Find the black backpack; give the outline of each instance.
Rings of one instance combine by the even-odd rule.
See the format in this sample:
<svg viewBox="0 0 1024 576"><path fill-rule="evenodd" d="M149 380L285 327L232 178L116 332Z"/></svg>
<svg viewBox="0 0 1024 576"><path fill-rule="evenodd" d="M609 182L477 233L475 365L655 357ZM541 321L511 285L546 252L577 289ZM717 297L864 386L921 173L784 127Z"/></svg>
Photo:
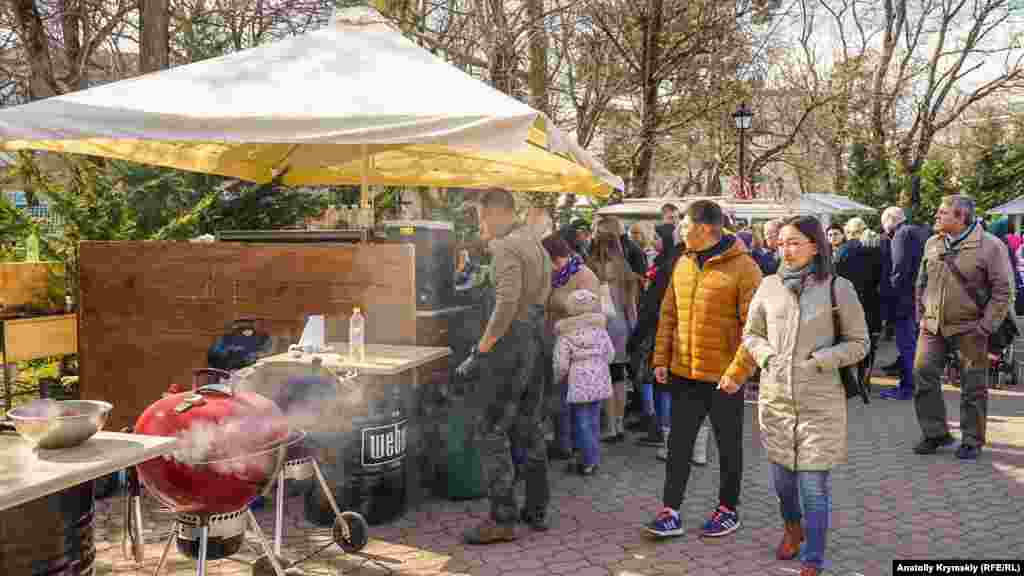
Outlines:
<svg viewBox="0 0 1024 576"><path fill-rule="evenodd" d="M257 330L256 319L248 318L241 318L231 323L227 333L217 338L213 345L208 351L208 365L213 368L230 371L253 365L259 358L273 354L273 340L267 333Z"/></svg>

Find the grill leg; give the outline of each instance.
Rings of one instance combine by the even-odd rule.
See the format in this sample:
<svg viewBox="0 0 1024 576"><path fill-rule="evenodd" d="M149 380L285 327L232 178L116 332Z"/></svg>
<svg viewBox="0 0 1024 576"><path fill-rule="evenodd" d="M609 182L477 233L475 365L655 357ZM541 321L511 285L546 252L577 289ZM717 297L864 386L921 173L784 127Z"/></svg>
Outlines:
<svg viewBox="0 0 1024 576"><path fill-rule="evenodd" d="M283 524L285 492L285 471L283 467L278 476L276 494L275 511L274 552L277 556L281 556L284 522Z"/></svg>
<svg viewBox="0 0 1024 576"><path fill-rule="evenodd" d="M286 576L284 571L279 562L277 557L272 550L270 544L266 539L251 509L247 508L246 513L253 530L257 537L261 545L263 552L269 561L276 575L277 576Z"/></svg>
<svg viewBox="0 0 1024 576"><path fill-rule="evenodd" d="M135 528L135 537L132 549L132 556L136 563L141 564L144 560L144 537L142 513L141 496L134 494L131 498L131 510L134 520L133 524Z"/></svg>
<svg viewBox="0 0 1024 576"><path fill-rule="evenodd" d="M157 566L154 572L154 576L159 576L160 572L165 564L170 548L177 538L178 528L178 524L176 520L172 526L170 537L167 539Z"/></svg>
<svg viewBox="0 0 1024 576"><path fill-rule="evenodd" d="M200 522L200 527L199 546L196 575L199 576L206 576L206 567L208 546L209 528L208 518L203 517Z"/></svg>
<svg viewBox="0 0 1024 576"><path fill-rule="evenodd" d="M348 527L347 522L343 521L341 511L325 478L321 471L316 459L314 458L311 463L319 485L324 494L336 517L336 523L341 525L345 538L349 538Z"/></svg>

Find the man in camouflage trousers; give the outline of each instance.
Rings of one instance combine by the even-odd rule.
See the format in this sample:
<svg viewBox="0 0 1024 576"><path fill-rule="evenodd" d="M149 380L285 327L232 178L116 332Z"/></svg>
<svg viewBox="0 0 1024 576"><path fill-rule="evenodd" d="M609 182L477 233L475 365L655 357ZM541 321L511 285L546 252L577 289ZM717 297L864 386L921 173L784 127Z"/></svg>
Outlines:
<svg viewBox="0 0 1024 576"><path fill-rule="evenodd" d="M480 202L481 232L492 254L495 286L495 305L476 351L458 368L459 375L465 377L479 365L482 376L472 399L477 412L474 422L472 443L480 450L482 468L491 504L490 518L464 534L464 540L471 544L486 544L517 539L517 522L521 520L536 530L547 530L546 512L550 497L547 473L547 449L543 431L542 401L545 390L544 367L539 364L544 326L544 308L550 292L552 262L535 234L517 221L513 196L508 191L495 189L484 194ZM522 474L526 484L526 502L520 514L515 495L516 472L511 453L512 441L525 450L526 459Z"/></svg>

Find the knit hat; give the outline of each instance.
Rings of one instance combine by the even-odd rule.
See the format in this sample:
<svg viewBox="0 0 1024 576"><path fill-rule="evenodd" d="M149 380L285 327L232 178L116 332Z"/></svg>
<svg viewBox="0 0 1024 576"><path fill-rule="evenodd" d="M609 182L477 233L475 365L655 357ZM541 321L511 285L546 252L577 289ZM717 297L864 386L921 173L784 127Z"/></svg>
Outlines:
<svg viewBox="0 0 1024 576"><path fill-rule="evenodd" d="M601 312L601 305L599 296L590 290L582 289L576 289L568 295L567 310L570 316L577 316L588 313L597 313Z"/></svg>

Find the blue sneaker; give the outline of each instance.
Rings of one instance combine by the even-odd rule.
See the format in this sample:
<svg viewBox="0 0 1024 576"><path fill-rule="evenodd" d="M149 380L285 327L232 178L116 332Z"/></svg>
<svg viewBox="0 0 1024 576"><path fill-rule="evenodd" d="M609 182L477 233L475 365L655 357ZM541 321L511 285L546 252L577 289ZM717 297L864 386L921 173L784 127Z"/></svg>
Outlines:
<svg viewBox="0 0 1024 576"><path fill-rule="evenodd" d="M727 535L737 530L740 526L740 521L737 513L723 506L719 506L708 520L704 523L703 530L703 536L708 537L719 537Z"/></svg>
<svg viewBox="0 0 1024 576"><path fill-rule="evenodd" d="M976 460L979 456L981 449L972 445L961 444L957 452L957 457L962 460Z"/></svg>
<svg viewBox="0 0 1024 576"><path fill-rule="evenodd" d="M643 527L647 532L655 536L660 538L680 536L684 534L679 515L676 511L666 507L659 511L655 519Z"/></svg>

